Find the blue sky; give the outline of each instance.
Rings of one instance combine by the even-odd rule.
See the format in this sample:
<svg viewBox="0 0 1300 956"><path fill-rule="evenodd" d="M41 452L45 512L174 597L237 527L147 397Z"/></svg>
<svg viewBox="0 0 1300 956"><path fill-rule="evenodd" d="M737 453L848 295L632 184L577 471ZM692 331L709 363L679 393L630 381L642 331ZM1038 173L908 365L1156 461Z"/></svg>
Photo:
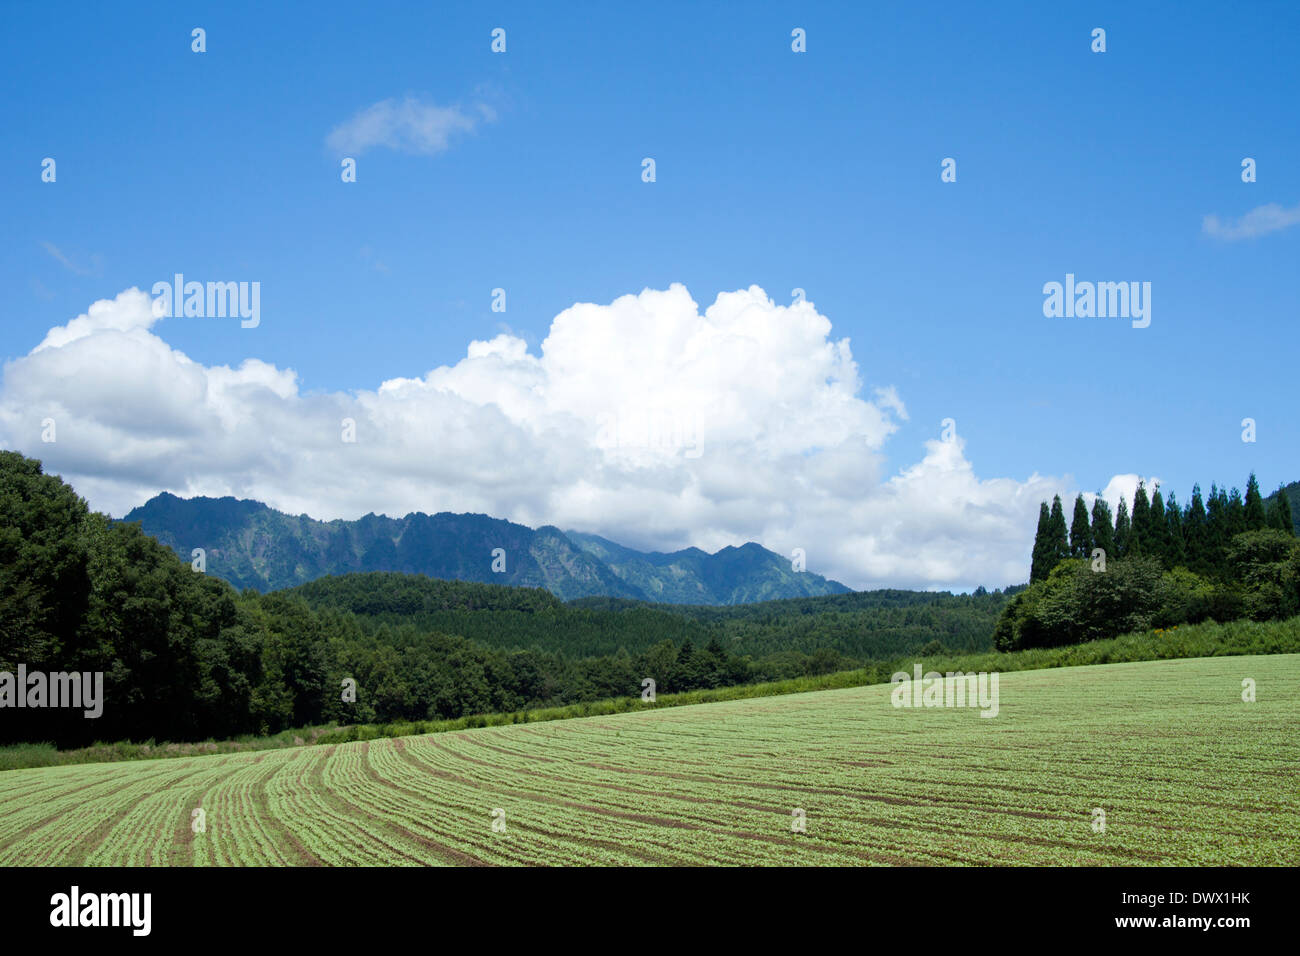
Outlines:
<svg viewBox="0 0 1300 956"><path fill-rule="evenodd" d="M460 361L469 342L510 332L536 351L565 308L682 283L703 310L720 294L758 285L779 305L799 286L852 349L864 389L895 385L908 414L878 447L882 482L921 458L947 416L956 419L966 459L980 478L1056 475L1066 489L1100 490L1118 474L1157 475L1184 499L1193 481L1241 484L1253 468L1266 489L1300 478L1295 415L1296 293L1300 224L1230 241L1205 233L1206 215L1231 223L1262 205L1300 205L1300 133L1295 122L1300 9L1296 4L836 5L564 5L312 5L11 6L0 38L7 107L0 133L7 231L0 273L14 300L0 334L0 357L14 362L95 301L172 276L260 281L263 321L252 331L218 320L165 321L152 331L203 366L236 365L250 357L296 372L302 393L353 393ZM477 118L436 154L375 146L358 154L358 182L343 184L329 134L374 104L408 97ZM1152 325L1138 330L1122 319L1045 319L1042 286L1069 273L1081 280L1151 282ZM40 182L40 160L57 159L57 183ZM957 183L940 182L942 158L957 159ZM206 29L207 53L190 52L190 30ZM488 49L493 27L508 31L504 55ZM1241 182L1242 157L1257 160L1258 182ZM1241 442L1242 418L1258 420L1258 441ZM807 53L790 51L792 28L807 30ZM655 158L657 182L641 182L641 158ZM1090 51L1092 28L1106 29L1106 53ZM495 287L507 289L507 312L489 310ZM8 447L34 450L11 427ZM93 472L89 453L68 470Z"/></svg>

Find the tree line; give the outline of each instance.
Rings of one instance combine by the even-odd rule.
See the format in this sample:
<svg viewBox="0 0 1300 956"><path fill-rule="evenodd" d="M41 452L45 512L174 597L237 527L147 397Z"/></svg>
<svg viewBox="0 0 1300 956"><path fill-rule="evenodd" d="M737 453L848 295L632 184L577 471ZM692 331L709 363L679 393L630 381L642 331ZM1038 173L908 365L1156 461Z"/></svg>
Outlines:
<svg viewBox="0 0 1300 956"><path fill-rule="evenodd" d="M564 602L542 589L434 579L422 575L391 572L366 572L323 577L280 593L302 599L314 609L334 608L355 613L367 628L383 623L459 635L481 646L503 650L535 649L574 659L610 656L622 648L637 656L667 638L680 648L687 640L699 649L716 640L731 653L751 658L767 680L806 675L809 656L842 658L854 662L891 657L938 638L952 650L983 650L1006 595L979 589L973 594L883 590L722 606L667 605L613 597L584 597Z"/></svg>
<svg viewBox="0 0 1300 956"><path fill-rule="evenodd" d="M1293 518L1285 488L1280 487L1267 508L1253 472L1248 479L1245 497L1235 486L1230 492L1213 484L1207 501L1203 499L1199 484L1194 486L1190 503L1181 508L1171 492L1167 504L1157 483L1148 499L1145 483L1140 481L1130 510L1122 498L1113 519L1108 502L1098 493L1090 513L1082 493L1076 497L1068 533L1060 495L1054 497L1051 507L1042 501L1032 554L1030 584L1045 579L1059 562L1071 558L1090 558L1097 548L1109 559L1148 554L1158 559L1165 568L1185 567L1199 574L1223 576L1229 566L1227 561L1230 544L1237 534L1271 528L1294 536Z"/></svg>
<svg viewBox="0 0 1300 956"><path fill-rule="evenodd" d="M1001 650L1075 643L1153 627L1163 628L1210 619L1223 621L1246 617L1257 620L1287 618L1300 612L1300 553L1287 489L1282 488L1266 503L1252 472L1244 493L1213 485L1207 497L1196 484L1189 502L1181 507L1172 492L1166 501L1157 484L1149 496L1144 482L1139 482L1131 507L1121 499L1113 517L1107 501L1097 494L1090 510L1081 494L1076 497L1068 529L1060 496L1042 503L1032 553L1029 589L1014 596L1003 611L994 632L994 645Z"/></svg>

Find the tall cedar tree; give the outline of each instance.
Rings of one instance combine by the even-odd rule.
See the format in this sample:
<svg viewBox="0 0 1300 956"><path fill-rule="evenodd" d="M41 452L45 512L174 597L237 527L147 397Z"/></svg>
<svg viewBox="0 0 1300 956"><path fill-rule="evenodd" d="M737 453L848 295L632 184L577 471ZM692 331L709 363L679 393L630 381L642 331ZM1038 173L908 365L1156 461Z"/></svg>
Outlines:
<svg viewBox="0 0 1300 956"><path fill-rule="evenodd" d="M1094 501L1090 521L1082 494L1076 497L1067 539L1063 509L1058 495L1050 508L1041 503L1030 582L1046 579L1058 562L1068 557L1089 558L1094 547L1102 549L1108 557L1123 558L1144 555L1157 558L1167 569L1183 567L1202 575L1227 581L1233 574L1227 558L1235 536L1250 531L1275 528L1296 537L1292 511L1285 485L1266 503L1262 496L1254 473L1250 475L1244 497L1236 487L1229 490L1214 484L1204 498L1199 484L1194 485L1190 504L1182 508L1172 492L1166 502L1157 483L1148 498L1145 482L1140 481L1134 496L1131 517L1127 502L1121 498L1112 526L1110 508L1099 493Z"/></svg>
<svg viewBox="0 0 1300 956"><path fill-rule="evenodd" d="M1248 530L1244 503L1240 490L1234 487L1229 494L1227 506L1228 542L1229 546L1233 537Z"/></svg>
<svg viewBox="0 0 1300 956"><path fill-rule="evenodd" d="M1070 550L1062 504L1059 494L1053 500L1050 514L1049 529L1049 542L1053 559L1049 568L1048 572L1060 562L1070 557Z"/></svg>
<svg viewBox="0 0 1300 956"><path fill-rule="evenodd" d="M1129 542L1131 535L1131 524L1126 500L1121 498L1119 502L1115 520L1114 535L1114 541L1117 557L1123 557L1128 554Z"/></svg>
<svg viewBox="0 0 1300 956"><path fill-rule="evenodd" d="M1224 566L1229 538L1228 519L1227 513L1228 499L1226 490L1218 487L1216 483L1212 483L1210 494L1207 500L1207 546L1205 552L1204 561L1208 570L1215 573Z"/></svg>
<svg viewBox="0 0 1300 956"><path fill-rule="evenodd" d="M1246 530L1253 531L1266 529L1267 525L1267 517L1263 501L1255 474L1253 472L1249 475L1245 498L1245 512Z"/></svg>
<svg viewBox="0 0 1300 956"><path fill-rule="evenodd" d="M1102 550L1108 559L1113 559L1118 556L1115 550L1114 533L1111 512L1108 504L1098 492L1093 504L1092 515L1091 535L1094 547Z"/></svg>
<svg viewBox="0 0 1300 956"><path fill-rule="evenodd" d="M1175 494L1171 492L1167 503L1166 512L1167 537L1166 541L1167 555L1166 565L1170 568L1187 566L1186 549L1183 528L1183 520L1182 511L1177 501Z"/></svg>
<svg viewBox="0 0 1300 956"><path fill-rule="evenodd" d="M1186 546L1187 567L1198 574L1207 574L1210 569L1210 535L1206 509L1199 484L1195 484L1193 490L1192 500L1184 517L1184 538Z"/></svg>
<svg viewBox="0 0 1300 956"><path fill-rule="evenodd" d="M1031 560L1031 568L1030 583L1046 579L1052 563L1048 548L1048 532L1050 521L1049 509L1046 502L1040 502L1040 511Z"/></svg>
<svg viewBox="0 0 1300 956"><path fill-rule="evenodd" d="M1269 526L1293 536L1295 532L1291 508L1285 486L1280 486L1269 509Z"/></svg>
<svg viewBox="0 0 1300 956"><path fill-rule="evenodd" d="M1150 509L1150 530L1151 546L1149 553L1153 554L1161 561L1165 568L1170 568L1174 566L1171 562L1169 552L1171 547L1163 497L1158 484L1153 487Z"/></svg>
<svg viewBox="0 0 1300 956"><path fill-rule="evenodd" d="M1074 511L1070 531L1070 547L1071 555L1076 558L1089 558L1093 546L1089 521L1088 510L1082 494L1078 494L1074 506Z"/></svg>
<svg viewBox="0 0 1300 956"><path fill-rule="evenodd" d="M1151 539L1150 505L1144 482L1140 481L1135 494L1131 520L1131 531L1128 549L1128 554L1151 553L1153 541Z"/></svg>

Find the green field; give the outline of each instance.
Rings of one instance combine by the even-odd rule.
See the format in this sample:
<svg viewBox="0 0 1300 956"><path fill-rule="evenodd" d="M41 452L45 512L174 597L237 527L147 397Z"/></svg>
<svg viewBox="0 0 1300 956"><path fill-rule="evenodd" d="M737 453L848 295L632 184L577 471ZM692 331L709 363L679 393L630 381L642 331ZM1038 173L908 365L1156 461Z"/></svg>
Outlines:
<svg viewBox="0 0 1300 956"><path fill-rule="evenodd" d="M887 684L568 720L324 746L113 764L84 764L0 773L0 863L7 865L847 864L1295 865L1300 862L1300 654L1110 664L1002 674L998 717L981 718L977 709L894 709ZM1242 702L1244 678L1256 681L1257 702ZM806 833L790 831L795 809L805 811ZM205 833L192 832L192 810L204 810ZM1105 810L1105 832L1094 832L1093 808ZM493 810L504 810L504 831L493 831Z"/></svg>

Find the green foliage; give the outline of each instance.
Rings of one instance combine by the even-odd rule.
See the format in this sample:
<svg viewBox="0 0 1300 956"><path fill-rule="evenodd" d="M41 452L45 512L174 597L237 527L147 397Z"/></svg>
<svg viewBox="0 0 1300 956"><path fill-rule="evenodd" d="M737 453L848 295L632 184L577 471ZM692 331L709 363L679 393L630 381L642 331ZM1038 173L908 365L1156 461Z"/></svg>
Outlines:
<svg viewBox="0 0 1300 956"><path fill-rule="evenodd" d="M1114 533L1115 553L1108 557L1115 558L1123 557L1128 553L1132 531L1131 521L1126 501L1122 497L1117 507Z"/></svg>
<svg viewBox="0 0 1300 956"><path fill-rule="evenodd" d="M1213 556L1213 547L1206 509L1199 484L1193 487L1193 497L1183 521L1185 556L1188 568L1201 574L1210 573L1214 567Z"/></svg>
<svg viewBox="0 0 1300 956"><path fill-rule="evenodd" d="M1227 539L1229 543L1237 535L1250 530L1245 507L1240 490L1234 487L1229 494L1226 510Z"/></svg>
<svg viewBox="0 0 1300 956"><path fill-rule="evenodd" d="M1092 509L1091 536L1094 548L1102 550L1109 560L1118 557L1114 534L1114 524L1109 506L1099 492L1095 497Z"/></svg>
<svg viewBox="0 0 1300 956"><path fill-rule="evenodd" d="M1248 480L1246 496L1212 485L1207 505L1197 484L1185 511L1171 493L1167 506L1157 485L1149 499L1141 481L1134 496L1131 525L1125 500L1120 500L1114 532L1116 560L1109 560L1104 570L1092 568L1075 542L1082 532L1083 497L1076 498L1072 543L1073 560L1048 562L1047 537L1051 537L1053 520L1045 502L1040 507L1040 525L1034 552L1030 588L1009 601L993 630L994 646L1002 650L1058 646L1086 641L1148 626L1171 627L1209 619L1230 620L1243 616L1262 621L1288 617L1300 611L1300 542L1294 537L1285 487L1275 494L1266 508L1253 473ZM1098 498L1093 510L1094 541L1105 536L1109 515Z"/></svg>
<svg viewBox="0 0 1300 956"><path fill-rule="evenodd" d="M1162 559L1166 567L1174 568L1184 566L1186 562L1186 545L1182 513L1175 496L1172 492L1169 497L1166 512L1165 548Z"/></svg>
<svg viewBox="0 0 1300 956"><path fill-rule="evenodd" d="M1244 609L1247 616L1260 621L1288 617L1300 611L1300 541L1285 532L1274 529L1263 529L1244 533L1235 537L1229 550L1229 560L1244 591Z"/></svg>
<svg viewBox="0 0 1300 956"><path fill-rule="evenodd" d="M1075 501L1072 521L1070 529L1070 555L1075 558L1084 558L1089 557L1094 546L1087 507L1082 494L1078 494Z"/></svg>
<svg viewBox="0 0 1300 956"><path fill-rule="evenodd" d="M1093 571L1089 561L1071 560L1059 564L1045 581L1033 585L1003 613L1006 624L1000 624L996 646L999 650L1012 650L1080 643L1149 627L1159 608L1157 588L1161 575L1160 563L1154 558L1139 556L1107 563L1105 572Z"/></svg>
<svg viewBox="0 0 1300 956"><path fill-rule="evenodd" d="M1245 531L1258 531L1267 527L1267 515L1256 477L1253 472L1249 475L1244 504Z"/></svg>
<svg viewBox="0 0 1300 956"><path fill-rule="evenodd" d="M1046 502L1042 502L1033 546L1030 579L1031 583L1045 579L1056 561L1056 554L1050 543L1050 527L1051 521L1049 508Z"/></svg>
<svg viewBox="0 0 1300 956"><path fill-rule="evenodd" d="M1135 494L1131 517L1131 530L1127 546L1122 557L1136 556L1152 549L1153 545L1152 534L1151 509L1144 482L1140 480Z"/></svg>
<svg viewBox="0 0 1300 956"><path fill-rule="evenodd" d="M0 739L84 742L93 734L103 737L148 736L164 728L175 736L238 730L227 719L230 706L238 707L239 678L221 662L230 651L227 629L237 624L236 597L227 585L195 574L168 550L133 526L116 524L93 512L58 478L42 474L39 463L7 451L0 454L0 512L5 530L0 537L0 669L11 672L21 663L31 672L103 672L104 680L103 717L90 721L75 709L25 709L7 713L0 730Z"/></svg>
<svg viewBox="0 0 1300 956"><path fill-rule="evenodd" d="M1169 556L1172 549L1172 543L1169 536L1169 530L1163 497L1158 484L1153 489L1151 500L1148 533L1150 541L1150 553L1160 560L1163 565L1172 566L1169 562Z"/></svg>
<svg viewBox="0 0 1300 956"><path fill-rule="evenodd" d="M752 658L762 674L774 677L804 674L814 653L830 651L853 660L876 659L921 646L938 635L953 648L983 648L1006 596L1000 592L955 595L945 592L916 592L893 589L727 606L660 605L603 597L581 598L563 604L545 592L434 580L417 575L375 573L325 578L286 592L319 611L330 609L351 614L368 633L385 624L396 634L433 631L459 635L482 647L508 651L560 655L569 660L616 655L621 648L635 657L668 640L678 649L689 640L696 649L715 641L730 654Z"/></svg>
<svg viewBox="0 0 1300 956"><path fill-rule="evenodd" d="M1070 549L1062 503L1059 495L1054 497L1049 516L1048 531L1048 545L1054 563L1070 558Z"/></svg>
<svg viewBox="0 0 1300 956"><path fill-rule="evenodd" d="M1154 627L1171 628L1183 624L1198 623L1214 616L1214 611L1222 607L1222 601L1216 598L1216 587L1213 582L1185 568L1180 567L1163 573L1156 587L1155 598L1155 608L1151 622Z"/></svg>
<svg viewBox="0 0 1300 956"><path fill-rule="evenodd" d="M1268 526L1293 535L1297 535L1297 528L1294 517L1293 500L1300 499L1300 482L1295 482L1288 486L1282 486L1266 501L1268 516Z"/></svg>

